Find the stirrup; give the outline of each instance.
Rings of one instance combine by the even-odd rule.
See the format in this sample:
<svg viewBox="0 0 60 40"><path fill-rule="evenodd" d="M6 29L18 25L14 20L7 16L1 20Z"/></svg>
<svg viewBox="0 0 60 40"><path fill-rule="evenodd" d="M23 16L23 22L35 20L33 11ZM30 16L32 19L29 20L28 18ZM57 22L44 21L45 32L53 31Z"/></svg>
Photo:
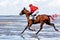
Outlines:
<svg viewBox="0 0 60 40"><path fill-rule="evenodd" d="M33 15L33 16L37 16L35 15L37 14Z"/></svg>

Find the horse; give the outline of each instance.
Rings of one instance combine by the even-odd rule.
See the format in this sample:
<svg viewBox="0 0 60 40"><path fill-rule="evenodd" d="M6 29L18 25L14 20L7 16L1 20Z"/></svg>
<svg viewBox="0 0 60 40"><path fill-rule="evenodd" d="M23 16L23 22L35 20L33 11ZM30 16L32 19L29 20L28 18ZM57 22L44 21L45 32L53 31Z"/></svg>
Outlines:
<svg viewBox="0 0 60 40"><path fill-rule="evenodd" d="M29 28L33 25L31 24L35 24L40 23L40 27L37 33L36 32L36 36L42 29L44 24L46 24L51 26L56 30L54 31L58 31L58 29L56 29L55 25L53 25L55 24L50 22L50 17L52 16L43 14L42 15L38 15L35 20L33 20L29 18L31 14L24 6L23 10L19 13L20 16L24 14L25 14L28 22L27 26L25 28L21 33L22 35L27 28L28 28L28 29L33 31L33 30Z"/></svg>

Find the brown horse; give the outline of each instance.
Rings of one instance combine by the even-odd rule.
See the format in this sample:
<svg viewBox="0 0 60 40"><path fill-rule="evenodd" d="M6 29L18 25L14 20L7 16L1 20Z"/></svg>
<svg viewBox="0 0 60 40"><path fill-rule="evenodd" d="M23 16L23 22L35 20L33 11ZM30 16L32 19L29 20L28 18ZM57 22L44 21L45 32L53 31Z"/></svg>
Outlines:
<svg viewBox="0 0 60 40"><path fill-rule="evenodd" d="M20 15L21 15L25 14L27 18L28 23L26 27L21 34L25 32L24 31L28 28L28 29L33 31L33 30L29 28L33 25L31 24L35 24L40 23L40 25L41 23L40 28L36 34L37 35L42 29L45 22L46 24L52 26L53 28L54 26L55 31L58 31L55 27L56 26L52 23L50 23L50 15L44 15L46 14L38 15L36 18L36 20L29 19L30 15L31 15L29 11L24 8L21 12Z"/></svg>

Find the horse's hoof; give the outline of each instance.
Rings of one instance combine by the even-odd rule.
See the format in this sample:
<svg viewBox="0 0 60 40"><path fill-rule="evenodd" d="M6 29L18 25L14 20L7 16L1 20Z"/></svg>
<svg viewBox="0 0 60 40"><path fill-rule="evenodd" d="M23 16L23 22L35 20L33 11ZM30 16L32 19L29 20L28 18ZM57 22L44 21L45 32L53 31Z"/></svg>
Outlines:
<svg viewBox="0 0 60 40"><path fill-rule="evenodd" d="M22 34L23 34L23 32L19 33Z"/></svg>
<svg viewBox="0 0 60 40"><path fill-rule="evenodd" d="M30 31L37 31L34 29L30 29Z"/></svg>
<svg viewBox="0 0 60 40"><path fill-rule="evenodd" d="M56 31L60 31L58 30L56 29Z"/></svg>
<svg viewBox="0 0 60 40"><path fill-rule="evenodd" d="M37 33L36 34L37 36Z"/></svg>
<svg viewBox="0 0 60 40"><path fill-rule="evenodd" d="M37 31L35 29L31 31Z"/></svg>

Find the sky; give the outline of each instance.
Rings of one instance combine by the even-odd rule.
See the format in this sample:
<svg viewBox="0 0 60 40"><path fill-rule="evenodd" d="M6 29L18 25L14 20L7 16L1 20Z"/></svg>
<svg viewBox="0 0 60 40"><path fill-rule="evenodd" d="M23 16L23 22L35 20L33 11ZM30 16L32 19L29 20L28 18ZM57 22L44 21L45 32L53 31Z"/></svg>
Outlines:
<svg viewBox="0 0 60 40"><path fill-rule="evenodd" d="M60 0L0 0L0 15L19 15L19 14L24 7L28 8L28 5L31 3L38 6L39 8L39 14L44 14L51 15L57 13L59 16L60 14Z"/></svg>

